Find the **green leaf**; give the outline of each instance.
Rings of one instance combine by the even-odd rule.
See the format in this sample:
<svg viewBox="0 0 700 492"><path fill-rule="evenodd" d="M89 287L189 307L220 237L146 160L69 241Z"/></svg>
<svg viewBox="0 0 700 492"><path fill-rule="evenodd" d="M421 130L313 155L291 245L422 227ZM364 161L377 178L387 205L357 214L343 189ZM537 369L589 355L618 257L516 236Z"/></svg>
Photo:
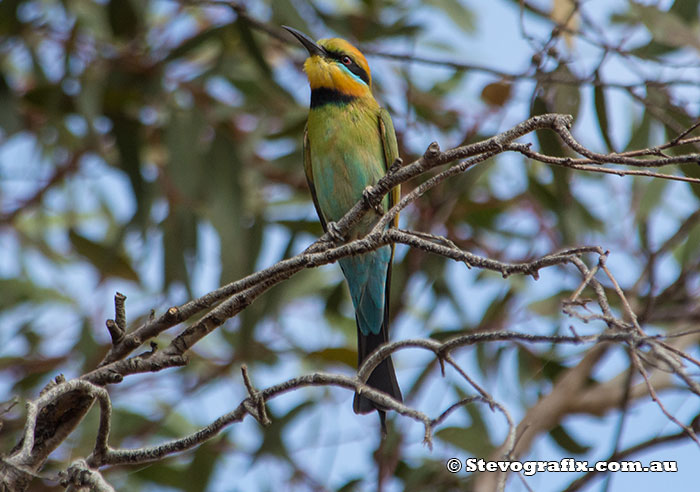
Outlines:
<svg viewBox="0 0 700 492"><path fill-rule="evenodd" d="M337 492L354 492L361 489L364 480L361 478L356 478L350 480L340 487Z"/></svg>
<svg viewBox="0 0 700 492"><path fill-rule="evenodd" d="M191 209L180 206L174 206L174 210L171 210L168 216L162 224L164 253L163 259L164 279L166 288L177 282L181 282L189 287L189 277L186 259L193 257L197 250L197 223L196 218Z"/></svg>
<svg viewBox="0 0 700 492"><path fill-rule="evenodd" d="M592 448L589 446L583 445L577 442L566 430L562 425L558 425L549 431L549 435L553 438L557 445L569 454L580 455L587 452Z"/></svg>
<svg viewBox="0 0 700 492"><path fill-rule="evenodd" d="M556 380L567 368L549 354L540 354L521 344L517 345L519 373L519 379L523 385L530 383L528 382L544 379L551 381Z"/></svg>
<svg viewBox="0 0 700 492"><path fill-rule="evenodd" d="M578 203L571 193L570 182L572 178L572 169L555 166L552 170L555 201L555 205L552 211L557 214L558 218L559 231L562 237L563 244L572 244L575 242L576 232L579 228L581 217L575 213L579 210Z"/></svg>
<svg viewBox="0 0 700 492"><path fill-rule="evenodd" d="M225 25L204 30L186 39L170 51L163 61L167 62L188 56L204 44L212 40L220 41L222 34L232 27Z"/></svg>
<svg viewBox="0 0 700 492"><path fill-rule="evenodd" d="M308 353L305 358L309 360L319 360L330 363L340 363L352 368L355 369L357 362L357 351L349 349L345 347L334 347Z"/></svg>
<svg viewBox="0 0 700 492"><path fill-rule="evenodd" d="M531 383L533 381L539 380L543 377L541 359L529 349L518 344L517 346L518 364L518 377L521 384Z"/></svg>
<svg viewBox="0 0 700 492"><path fill-rule="evenodd" d="M676 16L682 21L690 25L691 25L698 20L698 10L700 6L700 0L675 0L668 12Z"/></svg>
<svg viewBox="0 0 700 492"><path fill-rule="evenodd" d="M0 127L8 136L18 131L22 128L16 100L12 91L7 83L5 75L0 72Z"/></svg>
<svg viewBox="0 0 700 492"><path fill-rule="evenodd" d="M664 108L664 127L666 139L669 141L673 140L682 130L689 128L695 123L696 119L691 117L687 112L686 108L675 103L667 88L658 87L651 84L647 86L647 97L648 103L658 107ZM685 165L680 167L682 173L687 176L700 179L700 166L696 165ZM665 152L672 155L679 155L688 153L688 148L684 146L668 148ZM700 199L700 185L693 183L689 185L692 192ZM691 152L697 152L698 146L695 144L691 146Z"/></svg>
<svg viewBox="0 0 700 492"><path fill-rule="evenodd" d="M130 40L137 36L141 29L139 18L135 9L130 0L110 0L107 10L110 27L115 37L122 38Z"/></svg>
<svg viewBox="0 0 700 492"><path fill-rule="evenodd" d="M279 220L274 223L285 227L291 232L295 234L302 233L306 233L314 237L320 237L323 233L323 229L318 220L314 219L308 220Z"/></svg>
<svg viewBox="0 0 700 492"><path fill-rule="evenodd" d="M609 132L609 127L605 89L602 85L594 85L594 100L600 131L609 152L616 152ZM599 82L598 72L596 72L596 81Z"/></svg>
<svg viewBox="0 0 700 492"><path fill-rule="evenodd" d="M77 233L72 228L69 232L69 238L75 252L89 261L99 272L102 278L111 277L117 277L136 282L139 282L139 276L132 267L129 257L116 245L105 244L93 241Z"/></svg>
<svg viewBox="0 0 700 492"><path fill-rule="evenodd" d="M72 354L83 354L83 371L88 372L98 366L107 349L105 345L98 343L95 339L95 328L93 324L93 320L87 317L82 320L80 334L73 347Z"/></svg>
<svg viewBox="0 0 700 492"><path fill-rule="evenodd" d="M400 15L393 23L385 23L371 15L358 14L353 12L345 12L338 14L330 14L314 5L315 11L322 20L326 23L327 27L349 39L360 39L365 43L381 39L394 38L402 36L408 37L415 36L420 32L419 26L415 25L409 15Z"/></svg>
<svg viewBox="0 0 700 492"><path fill-rule="evenodd" d="M479 325L476 329L477 331L488 330L497 330L505 328L504 325L505 321L509 315L509 306L514 298L514 289L510 288L505 293L498 296L490 303L483 316Z"/></svg>
<svg viewBox="0 0 700 492"><path fill-rule="evenodd" d="M272 72L253 33L253 31L250 24L246 18L241 16L236 22L239 31L244 45L251 56L268 80L272 78Z"/></svg>
<svg viewBox="0 0 700 492"><path fill-rule="evenodd" d="M471 403L462 407L470 417L470 423L468 427L449 427L439 430L435 435L440 439L467 451L474 456L485 456L490 455L494 448L491 441L486 424L481 413L482 406L477 403ZM469 395L456 386L455 390L461 400L469 397Z"/></svg>
<svg viewBox="0 0 700 492"><path fill-rule="evenodd" d="M539 182L530 171L528 174L528 194L541 204L545 209L552 210L556 209L558 205L554 194L549 187Z"/></svg>
<svg viewBox="0 0 700 492"><path fill-rule="evenodd" d="M641 120L633 129L630 139L625 149L627 151L647 148L649 145L652 118L649 111L645 110Z"/></svg>
<svg viewBox="0 0 700 492"><path fill-rule="evenodd" d="M19 304L27 302L35 303L56 302L69 304L72 302L71 298L58 291L53 289L40 287L33 282L25 279L17 278L0 278L0 311L14 307Z"/></svg>
<svg viewBox="0 0 700 492"><path fill-rule="evenodd" d="M175 459L171 458L165 460L153 463L132 472L133 477L142 481L151 482L163 486L168 486L176 490L182 490L182 486L187 480L187 473L182 466L177 466L172 464Z"/></svg>
<svg viewBox="0 0 700 492"><path fill-rule="evenodd" d="M540 149L544 154L552 156L561 157L566 156L567 153L556 133L550 130L537 130L536 135L539 142ZM543 97L538 95L534 98L531 112L531 116L534 116L552 112L557 110L549 106Z"/></svg>
<svg viewBox="0 0 700 492"><path fill-rule="evenodd" d="M143 179L141 172L141 159L140 152L143 145L142 132L142 127L139 121L120 111L108 115L113 123L112 133L115 138L119 156L118 164L128 177L137 203L135 214L131 221L145 226L150 206L151 198L148 185Z"/></svg>
<svg viewBox="0 0 700 492"><path fill-rule="evenodd" d="M196 449L193 459L184 475L185 481L183 484L183 490L187 492L205 492L208 488L210 482L217 462L223 455L221 451L221 444L225 442L225 435L221 437L207 441Z"/></svg>
<svg viewBox="0 0 700 492"><path fill-rule="evenodd" d="M0 35L9 36L17 34L23 27L21 23L19 22L17 14L17 7L24 2L20 0L4 0L0 2Z"/></svg>
<svg viewBox="0 0 700 492"><path fill-rule="evenodd" d="M675 50L673 47L660 43L653 39L645 45L636 48L630 51L633 55L643 59L657 60L661 57Z"/></svg>
<svg viewBox="0 0 700 492"><path fill-rule="evenodd" d="M460 0L427 0L425 4L430 5L443 12L446 18L452 21L454 25L466 33L473 33L476 27L475 17L471 10L464 5Z"/></svg>
<svg viewBox="0 0 700 492"><path fill-rule="evenodd" d="M224 282L229 282L253 271L256 254L259 249L262 239L257 220L251 227L252 217L245 204L248 193L244 183L246 173L239 155L239 149L227 134L224 127L218 129L204 160L208 173L202 173L203 185L208 191L205 197L205 215L217 231L221 245L221 277Z"/></svg>
<svg viewBox="0 0 700 492"><path fill-rule="evenodd" d="M121 407L114 408L112 417L114 422L119 424L113 426L110 436L115 444L121 443L123 439L128 439L143 432L144 429L150 428L157 424L141 414Z"/></svg>
<svg viewBox="0 0 700 492"><path fill-rule="evenodd" d="M679 263L685 268L693 264L700 256L700 224L696 224L690 231L686 240L678 249L679 254L675 256L679 259Z"/></svg>
<svg viewBox="0 0 700 492"><path fill-rule="evenodd" d="M287 25L299 30L309 35L313 34L309 31L309 27L305 19L298 11L291 0L276 0L271 3L272 15L271 23L274 25Z"/></svg>
<svg viewBox="0 0 700 492"><path fill-rule="evenodd" d="M652 211L656 210L662 199L665 190L669 182L667 180L659 179L649 179L640 200L636 215L638 221L645 221Z"/></svg>
<svg viewBox="0 0 700 492"><path fill-rule="evenodd" d="M264 429L263 440L258 449L252 455L252 461L254 462L264 455L268 455L288 459L289 453L285 444L282 436L288 425L298 416L307 410L313 403L312 401L305 401L290 410L286 415L276 415L271 412L270 418L272 423Z"/></svg>
<svg viewBox="0 0 700 492"><path fill-rule="evenodd" d="M107 10L102 3L94 2L90 2L74 1L69 3L71 12L76 18L76 26L87 34L94 36L99 40L109 40L110 44L112 41L111 32L112 30L109 23Z"/></svg>
<svg viewBox="0 0 700 492"><path fill-rule="evenodd" d="M652 6L644 6L633 2L630 6L632 14L642 22L656 41L669 46L680 48L691 46L700 51L700 39L696 30L687 25L683 20L672 12L663 12Z"/></svg>
<svg viewBox="0 0 700 492"><path fill-rule="evenodd" d="M50 84L43 84L34 87L25 93L23 98L25 102L43 111L62 114L75 111L75 106L73 100L65 94L60 85Z"/></svg>
<svg viewBox="0 0 700 492"><path fill-rule="evenodd" d="M197 201L201 196L206 194L206 190L203 185L207 175L201 171L207 167L201 141L206 123L200 112L196 111L187 111L177 109L172 112L170 121L165 130L165 143L168 154L167 165L165 171L169 180L174 184L176 195L188 208L199 205Z"/></svg>
<svg viewBox="0 0 700 492"><path fill-rule="evenodd" d="M578 83L560 83L555 85L553 103L551 110L558 113L569 114L573 116L575 121L578 114L581 99L580 92L580 88ZM556 77L566 80L576 81L576 78L566 64L561 64L553 73Z"/></svg>
<svg viewBox="0 0 700 492"><path fill-rule="evenodd" d="M528 309L541 316L549 316L558 315L561 308L561 300L571 293L560 291L553 295L546 298L534 301L528 305Z"/></svg>
<svg viewBox="0 0 700 492"><path fill-rule="evenodd" d="M435 434L437 438L469 453L474 456L488 456L493 451L494 447L490 442L490 438L486 430L486 427L482 425L472 425L468 427L447 427L439 429Z"/></svg>

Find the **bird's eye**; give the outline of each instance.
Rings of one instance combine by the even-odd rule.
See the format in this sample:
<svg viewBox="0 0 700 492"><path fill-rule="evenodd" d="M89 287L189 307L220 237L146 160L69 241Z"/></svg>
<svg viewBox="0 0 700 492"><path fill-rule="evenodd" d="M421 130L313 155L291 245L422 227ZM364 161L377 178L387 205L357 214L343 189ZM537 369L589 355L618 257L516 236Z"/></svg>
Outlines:
<svg viewBox="0 0 700 492"><path fill-rule="evenodd" d="M343 56L341 59L341 61L344 65L349 66L352 64L352 59L348 56Z"/></svg>

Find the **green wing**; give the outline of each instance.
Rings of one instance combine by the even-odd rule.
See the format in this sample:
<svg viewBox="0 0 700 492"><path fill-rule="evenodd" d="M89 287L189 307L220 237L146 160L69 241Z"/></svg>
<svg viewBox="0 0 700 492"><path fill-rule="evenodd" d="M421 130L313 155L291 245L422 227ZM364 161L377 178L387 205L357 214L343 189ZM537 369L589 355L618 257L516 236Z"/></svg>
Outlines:
<svg viewBox="0 0 700 492"><path fill-rule="evenodd" d="M385 168L387 171L399 155L398 150L398 146L392 120L388 112L384 109L380 109L379 116L378 126L384 154ZM327 222L320 208L315 188L311 163L311 150L308 135L308 129L305 129L303 142L304 168L307 181L316 211L324 231L327 230ZM400 187L396 186L388 195L389 208L393 207L400 199ZM398 213L392 225L398 228Z"/></svg>
<svg viewBox="0 0 700 492"><path fill-rule="evenodd" d="M385 109L381 108L379 114L379 131L384 153L385 167L387 170L399 156L397 140L392 120L389 114ZM389 208L393 207L400 199L400 186L397 186L388 194ZM393 221L393 226L398 227L399 216L397 214Z"/></svg>
<svg viewBox="0 0 700 492"><path fill-rule="evenodd" d="M305 128L304 133L303 145L304 165L304 169L307 181L316 211L324 231L327 230L326 220L322 213L317 197L313 178L313 174L311 162L311 152L307 128Z"/></svg>

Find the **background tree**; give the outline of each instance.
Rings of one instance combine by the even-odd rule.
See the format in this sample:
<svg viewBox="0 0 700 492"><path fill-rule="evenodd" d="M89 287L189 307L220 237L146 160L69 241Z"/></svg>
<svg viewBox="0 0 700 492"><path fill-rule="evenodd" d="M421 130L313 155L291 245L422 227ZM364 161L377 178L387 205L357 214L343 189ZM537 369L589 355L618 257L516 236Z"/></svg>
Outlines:
<svg viewBox="0 0 700 492"><path fill-rule="evenodd" d="M603 478L614 488L689 483L697 456L697 358L700 282L700 175L697 131L700 95L697 0L646 2L605 1L385 2L259 1L255 2L90 0L3 0L0 4L0 372L2 483L11 489L52 490L84 484L96 490L165 490L299 489L490 490L505 483L503 475L447 472L446 459L476 457L679 460L677 474L542 474L509 478L507 489L578 489ZM393 348L407 407L393 413L391 435L381 443L375 417L353 416L350 403L355 385L355 330L349 298L337 265L311 269L349 251L320 241L304 256L297 256L321 234L303 177L300 146L309 94L299 67L304 52L278 27L289 24L316 37L337 35L356 42L369 57L377 96L393 115L404 165L388 179L404 180L403 195L416 194L402 214L403 233L372 240L402 243L394 269L392 294L393 340L421 339L422 349ZM532 116L553 112L573 115L571 134L566 117L532 120L512 139L487 140ZM245 277L286 258L297 258L265 276ZM424 152L432 140L462 153ZM110 446L141 451L110 454L105 445L108 423ZM424 174L409 164L423 156ZM453 175L425 181L450 168ZM460 156L462 168L444 166ZM302 378L322 371L334 377ZM185 437L169 449L158 445Z"/></svg>

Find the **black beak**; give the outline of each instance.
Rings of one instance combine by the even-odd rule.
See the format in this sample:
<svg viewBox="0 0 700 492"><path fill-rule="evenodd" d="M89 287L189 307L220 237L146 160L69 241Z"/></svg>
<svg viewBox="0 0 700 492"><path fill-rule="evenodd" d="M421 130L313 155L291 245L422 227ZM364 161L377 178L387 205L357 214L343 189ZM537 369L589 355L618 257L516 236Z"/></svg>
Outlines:
<svg viewBox="0 0 700 492"><path fill-rule="evenodd" d="M322 57L326 55L326 50L315 43L313 40L303 33L295 29L288 26L281 26L286 30L296 37L299 42L306 48L310 56L317 55Z"/></svg>

